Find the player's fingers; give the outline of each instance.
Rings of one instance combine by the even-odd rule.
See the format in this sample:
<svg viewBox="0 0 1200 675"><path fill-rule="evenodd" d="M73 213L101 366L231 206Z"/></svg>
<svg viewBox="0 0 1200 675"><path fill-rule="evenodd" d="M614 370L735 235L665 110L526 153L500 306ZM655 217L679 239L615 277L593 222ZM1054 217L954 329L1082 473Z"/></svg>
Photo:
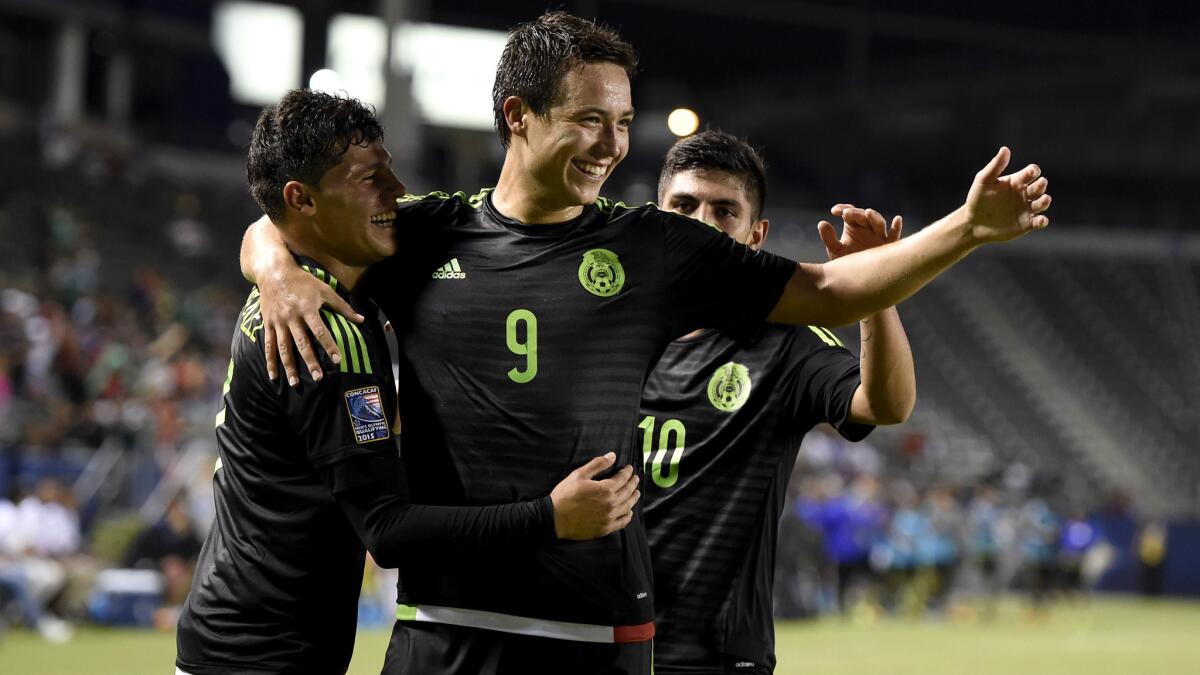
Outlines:
<svg viewBox="0 0 1200 675"><path fill-rule="evenodd" d="M1033 228L1038 229L1042 229L1048 226L1050 222L1049 216L1041 215L1035 215L1031 220L1031 224Z"/></svg>
<svg viewBox="0 0 1200 675"><path fill-rule="evenodd" d="M572 472L572 476L579 479L589 480L601 472L612 466L616 459L616 453L610 452L604 455L596 457Z"/></svg>
<svg viewBox="0 0 1200 675"><path fill-rule="evenodd" d="M843 211L854 208L856 207L852 204L846 203L839 203L830 208L830 212L832 215L840 217Z"/></svg>
<svg viewBox="0 0 1200 675"><path fill-rule="evenodd" d="M878 212L873 209L868 208L865 212L868 226L880 237L886 237L885 232L887 224L883 216Z"/></svg>
<svg viewBox="0 0 1200 675"><path fill-rule="evenodd" d="M641 490L632 490L626 498L616 503L616 509L614 513L618 515L631 511L636 504L641 494Z"/></svg>
<svg viewBox="0 0 1200 675"><path fill-rule="evenodd" d="M1042 171L1039 165L1035 164L1031 164L1021 171L1021 176L1024 184L1027 185L1034 182L1042 176Z"/></svg>
<svg viewBox="0 0 1200 675"><path fill-rule="evenodd" d="M640 480L635 474L627 481L619 486L613 496L613 503L620 504L626 501L637 489Z"/></svg>
<svg viewBox="0 0 1200 675"><path fill-rule="evenodd" d="M276 334L279 360L283 367L284 373L289 385L296 387L299 383L298 371L296 367L294 354L290 331L285 327L276 330Z"/></svg>
<svg viewBox="0 0 1200 675"><path fill-rule="evenodd" d="M1045 194L1030 203L1032 213L1039 214L1047 210L1051 204L1052 198L1050 194Z"/></svg>
<svg viewBox="0 0 1200 675"><path fill-rule="evenodd" d="M312 342L307 324L301 321L294 321L288 324L295 347L299 353L306 368L314 380L319 380L323 370L318 357L312 346Z"/></svg>
<svg viewBox="0 0 1200 675"><path fill-rule="evenodd" d="M986 166L977 173L976 178L976 183L991 183L997 180L1008 165L1011 155L1010 149L1003 145Z"/></svg>
<svg viewBox="0 0 1200 675"><path fill-rule="evenodd" d="M273 329L269 327L264 327L263 333L264 347L264 355L266 367L269 379L272 381L276 380L278 376L277 357L277 344L274 335Z"/></svg>
<svg viewBox="0 0 1200 675"><path fill-rule="evenodd" d="M363 323L365 319L362 315L357 312L329 286L322 285L321 293L323 304L339 314L356 323Z"/></svg>
<svg viewBox="0 0 1200 675"><path fill-rule="evenodd" d="M1046 193L1048 186L1048 179L1043 176L1039 178L1029 185L1025 190L1026 199L1035 199Z"/></svg>
<svg viewBox="0 0 1200 675"><path fill-rule="evenodd" d="M613 521L607 533L609 533L623 529L632 522L633 512L628 512Z"/></svg>
<svg viewBox="0 0 1200 675"><path fill-rule="evenodd" d="M820 238L830 254L833 255L840 252L841 244L837 234L836 229L832 223L823 220L818 223L818 233Z"/></svg>
<svg viewBox="0 0 1200 675"><path fill-rule="evenodd" d="M896 214L893 218L889 232L886 240L890 242L898 241L902 236L903 222L902 216Z"/></svg>
<svg viewBox="0 0 1200 675"><path fill-rule="evenodd" d="M306 316L305 319L313 338L320 346L330 358L335 365L341 362L341 356L337 346L325 323L318 318ZM309 363L310 369L320 371L322 367L319 363ZM320 379L314 371L314 379Z"/></svg>

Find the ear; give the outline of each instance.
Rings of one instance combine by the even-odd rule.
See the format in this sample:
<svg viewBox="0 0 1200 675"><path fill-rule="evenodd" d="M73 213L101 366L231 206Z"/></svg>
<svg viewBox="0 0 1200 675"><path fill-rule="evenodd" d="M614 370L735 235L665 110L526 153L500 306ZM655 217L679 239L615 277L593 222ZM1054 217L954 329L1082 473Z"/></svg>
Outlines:
<svg viewBox="0 0 1200 675"><path fill-rule="evenodd" d="M769 221L766 219L761 219L753 224L746 244L751 248L757 250L763 245L767 237L769 229Z"/></svg>
<svg viewBox="0 0 1200 675"><path fill-rule="evenodd" d="M511 136L515 137L519 136L524 137L527 130L527 118L532 113L521 97L510 96L503 102L502 109L506 124L510 132Z"/></svg>
<svg viewBox="0 0 1200 675"><path fill-rule="evenodd" d="M316 204L308 187L299 181L292 180L286 183L283 190L285 209L294 210L300 215L310 217L316 214Z"/></svg>

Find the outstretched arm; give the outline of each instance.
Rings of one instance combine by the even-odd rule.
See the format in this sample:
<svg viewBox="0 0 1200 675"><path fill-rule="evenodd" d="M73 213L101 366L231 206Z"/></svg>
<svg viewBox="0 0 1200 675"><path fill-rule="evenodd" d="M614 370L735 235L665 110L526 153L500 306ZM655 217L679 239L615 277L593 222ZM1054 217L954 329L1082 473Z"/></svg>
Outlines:
<svg viewBox="0 0 1200 675"><path fill-rule="evenodd" d="M244 277L260 287L265 357L269 377L273 380L278 376L278 363L282 363L289 385L296 386L300 380L293 348L298 351L312 377L319 382L322 375L322 369L309 334L337 364L342 356L319 313L324 305L356 323L362 323L363 317L356 312L329 286L298 268L276 227L265 215L247 228L240 251L240 266Z"/></svg>
<svg viewBox="0 0 1200 675"><path fill-rule="evenodd" d="M916 402L915 374L911 350L896 308L891 307L860 320L860 384L852 396L848 420L858 424L881 425L896 424L907 420ZM825 220L818 224L819 233L831 260L859 251L891 244L900 240L903 222L900 216L894 216L890 228L880 213L870 209L863 211L849 204L838 204L830 210L836 216L844 216L843 235L839 241L833 225Z"/></svg>
<svg viewBox="0 0 1200 675"><path fill-rule="evenodd" d="M956 262L982 244L1010 240L1050 224L1045 213L1052 201L1039 167L1033 164L1013 174L1002 176L1010 157L1009 149L1003 146L995 157L976 176L963 206L916 234L893 244L844 256L820 265L800 263L767 320L778 323L835 326L846 325L894 305L913 294Z"/></svg>

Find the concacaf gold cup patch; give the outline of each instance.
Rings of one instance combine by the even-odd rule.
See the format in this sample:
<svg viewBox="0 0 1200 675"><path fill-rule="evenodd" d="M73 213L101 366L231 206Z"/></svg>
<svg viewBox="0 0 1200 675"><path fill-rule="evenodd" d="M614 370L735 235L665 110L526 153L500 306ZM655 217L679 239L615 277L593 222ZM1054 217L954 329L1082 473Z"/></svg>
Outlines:
<svg viewBox="0 0 1200 675"><path fill-rule="evenodd" d="M743 365L731 362L717 368L710 380L707 391L710 401L714 407L724 412L732 412L741 408L749 397L752 384L748 369Z"/></svg>
<svg viewBox="0 0 1200 675"><path fill-rule="evenodd" d="M362 444L386 439L390 437L390 429L383 407L383 401L379 387L371 386L345 392L347 410L356 442Z"/></svg>
<svg viewBox="0 0 1200 675"><path fill-rule="evenodd" d="M597 248L587 251L583 256L578 272L578 278L584 289L596 296L605 298L614 296L621 291L625 282L625 273L617 255L610 250Z"/></svg>

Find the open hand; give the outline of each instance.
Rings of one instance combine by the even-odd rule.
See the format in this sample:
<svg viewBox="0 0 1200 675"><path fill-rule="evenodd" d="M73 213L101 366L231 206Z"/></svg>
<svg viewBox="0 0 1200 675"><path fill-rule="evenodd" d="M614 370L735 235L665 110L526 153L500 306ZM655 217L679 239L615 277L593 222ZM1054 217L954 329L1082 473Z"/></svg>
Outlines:
<svg viewBox="0 0 1200 675"><path fill-rule="evenodd" d="M269 378L274 381L278 376L278 363L282 363L289 385L294 386L300 383L294 351L299 352L314 381L322 380L323 369L312 344L313 338L335 363L339 363L342 357L320 314L321 308L325 306L357 323L365 320L327 284L295 266L282 273L261 276L259 283L263 324L264 354Z"/></svg>
<svg viewBox="0 0 1200 675"><path fill-rule="evenodd" d="M628 526L633 516L633 507L641 496L637 488L640 479L633 473L633 467L627 465L606 480L593 480L596 475L612 466L616 460L616 454L611 452L596 458L574 471L556 486L550 495L553 504L556 533L560 539L581 540L597 538Z"/></svg>
<svg viewBox="0 0 1200 675"><path fill-rule="evenodd" d="M1051 196L1047 194L1048 182L1038 165L1032 164L1017 172L1007 175L1001 175L1010 161L1011 153L1007 147L1001 147L996 155L976 176L963 207L968 222L972 228L972 236L981 242L997 242L1010 240L1037 229L1043 229L1049 225L1049 217L1043 214L1051 204Z"/></svg>
<svg viewBox="0 0 1200 675"><path fill-rule="evenodd" d="M903 224L902 217L898 215L893 217L890 228L881 213L871 209L860 209L851 204L842 203L831 207L831 215L843 218L843 233L839 240L834 225L827 221L819 221L818 232L826 248L827 254L831 260L839 257L900 240Z"/></svg>

